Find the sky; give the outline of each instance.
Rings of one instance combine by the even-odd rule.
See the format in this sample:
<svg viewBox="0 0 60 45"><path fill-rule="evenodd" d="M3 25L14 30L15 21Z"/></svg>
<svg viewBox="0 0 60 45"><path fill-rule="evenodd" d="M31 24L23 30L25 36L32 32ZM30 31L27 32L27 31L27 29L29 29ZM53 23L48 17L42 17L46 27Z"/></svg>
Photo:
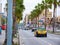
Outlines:
<svg viewBox="0 0 60 45"><path fill-rule="evenodd" d="M24 19L25 15L30 14L30 13L34 8L37 4L42 2L42 0L24 0L24 3L23 3L25 7L25 9L23 13L23 17ZM0 3L2 3L2 7L3 7L2 11L4 12L4 10L3 10L5 6L7 0L0 0ZM60 7L58 7L56 11L58 12L56 13L58 17L59 15L60 17ZM53 13L53 10L52 11Z"/></svg>
<svg viewBox="0 0 60 45"><path fill-rule="evenodd" d="M24 15L30 14L30 13L39 2L40 4L42 0L24 0L24 3L23 3L25 7L25 10L23 14L23 18L26 16Z"/></svg>
<svg viewBox="0 0 60 45"><path fill-rule="evenodd" d="M24 15L30 14L30 13L34 8L37 4L42 2L42 0L24 0L25 10L23 14L23 18L26 16ZM60 7L58 7L56 11L57 12L56 15L59 16L60 16ZM52 10L51 10L52 12L54 11ZM52 7L53 7L53 6L52 5Z"/></svg>

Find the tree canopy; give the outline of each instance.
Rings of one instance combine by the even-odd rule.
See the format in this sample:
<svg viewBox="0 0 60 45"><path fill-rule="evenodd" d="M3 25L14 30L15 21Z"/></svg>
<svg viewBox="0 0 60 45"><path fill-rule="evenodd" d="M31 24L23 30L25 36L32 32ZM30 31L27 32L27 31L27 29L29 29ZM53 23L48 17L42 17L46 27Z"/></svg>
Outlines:
<svg viewBox="0 0 60 45"><path fill-rule="evenodd" d="M38 14L41 14L44 9L52 8L52 4L55 5L56 8L58 4L59 6L60 3L58 2L56 1L58 0L44 0L46 1L42 0L42 3L40 5L38 2L38 5L36 5L34 10L32 12L31 10L30 18L32 19L38 16L40 15Z"/></svg>
<svg viewBox="0 0 60 45"><path fill-rule="evenodd" d="M16 0L16 4L15 11L15 16L16 16L18 20L22 20L22 15L23 11L25 8L23 4L23 0Z"/></svg>

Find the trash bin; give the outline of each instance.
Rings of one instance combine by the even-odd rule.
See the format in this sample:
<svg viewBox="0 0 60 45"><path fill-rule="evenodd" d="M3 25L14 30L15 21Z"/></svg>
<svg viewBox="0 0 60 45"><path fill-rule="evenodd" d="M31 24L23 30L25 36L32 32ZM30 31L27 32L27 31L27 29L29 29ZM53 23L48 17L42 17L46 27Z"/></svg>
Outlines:
<svg viewBox="0 0 60 45"><path fill-rule="evenodd" d="M0 27L0 35L2 30L1 27L0 25Z"/></svg>

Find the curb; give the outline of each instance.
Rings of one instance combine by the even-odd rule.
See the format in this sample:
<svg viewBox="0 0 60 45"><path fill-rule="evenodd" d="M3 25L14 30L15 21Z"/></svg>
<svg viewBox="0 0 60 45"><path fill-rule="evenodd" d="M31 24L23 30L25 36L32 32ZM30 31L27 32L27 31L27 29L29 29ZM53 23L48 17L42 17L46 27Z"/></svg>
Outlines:
<svg viewBox="0 0 60 45"><path fill-rule="evenodd" d="M51 31L47 30L47 32L52 34L60 35L60 32L56 32L55 30L54 34L53 31Z"/></svg>

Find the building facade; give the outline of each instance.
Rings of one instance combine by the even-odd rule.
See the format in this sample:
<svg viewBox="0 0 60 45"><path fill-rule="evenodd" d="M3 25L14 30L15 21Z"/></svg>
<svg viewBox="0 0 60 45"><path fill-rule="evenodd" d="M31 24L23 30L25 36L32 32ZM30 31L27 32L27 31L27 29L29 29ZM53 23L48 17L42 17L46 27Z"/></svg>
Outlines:
<svg viewBox="0 0 60 45"><path fill-rule="evenodd" d="M2 3L0 3L0 14L2 11Z"/></svg>
<svg viewBox="0 0 60 45"><path fill-rule="evenodd" d="M40 15L36 17L30 22L34 22L32 23L36 25L33 27L38 27L42 24L39 22L41 19L44 21L45 24L45 17L46 19L46 23L50 21L52 17L52 11L51 13L48 9L47 12L46 18L45 16L45 10L42 10L44 11L40 14L38 14ZM48 19L49 19L49 20L48 21Z"/></svg>
<svg viewBox="0 0 60 45"><path fill-rule="evenodd" d="M27 25L29 21L28 16L27 14L24 19L25 25Z"/></svg>

